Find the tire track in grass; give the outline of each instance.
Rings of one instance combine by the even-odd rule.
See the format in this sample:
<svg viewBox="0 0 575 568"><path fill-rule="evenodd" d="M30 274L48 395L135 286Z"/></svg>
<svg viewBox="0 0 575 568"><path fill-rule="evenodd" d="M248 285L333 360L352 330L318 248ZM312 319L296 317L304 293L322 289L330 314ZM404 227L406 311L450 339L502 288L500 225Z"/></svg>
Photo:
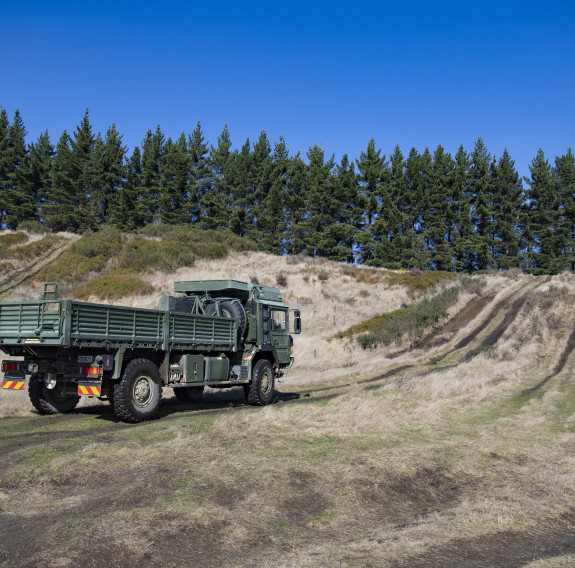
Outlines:
<svg viewBox="0 0 575 568"><path fill-rule="evenodd" d="M483 321L446 353L432 359L427 363L416 363L402 365L371 378L341 385L306 390L295 392L278 393L273 404L306 404L312 402L325 402L347 393L353 385L367 385L365 390L373 390L381 388L382 384L376 384L415 368L422 368L422 375L453 367L470 358L466 354L456 364L438 367L437 363L470 344L484 330L492 323L494 318L513 301L510 311L505 315L503 319L472 353L476 355L486 346L490 346L500 338L506 328L516 317L528 298L528 294L543 283L528 282L494 305ZM246 404L242 395L238 393L238 399L223 403L213 402L214 407L207 409L205 404L192 403L182 405L173 403L163 404L157 417L154 421L128 425L119 422L109 406L100 407L96 406L81 408L70 414L58 416L58 420L69 420L78 419L80 414L88 419L96 413L101 420L107 420L117 423L108 430L95 436L91 431L78 431L55 434L49 431L34 434L33 438L36 445L55 438L59 440L91 435L96 441L110 441L114 434L126 428L144 427L149 424L156 424L159 418L164 422L180 419L183 413L192 412L198 416L213 416L233 411L257 411L257 409ZM11 445L2 449L16 452L27 440L27 435L16 434ZM317 396L310 396L316 393L329 391L331 390L343 391ZM570 340L575 346L575 330ZM566 364L567 354L561 368ZM518 298L512 299L519 294ZM550 376L543 381L549 380Z"/></svg>
<svg viewBox="0 0 575 568"><path fill-rule="evenodd" d="M529 389L524 390L522 394L527 395L533 394L539 390L550 380L559 374L564 369L571 354L575 349L575 327L569 337L567 343L560 356L552 372L534 386Z"/></svg>

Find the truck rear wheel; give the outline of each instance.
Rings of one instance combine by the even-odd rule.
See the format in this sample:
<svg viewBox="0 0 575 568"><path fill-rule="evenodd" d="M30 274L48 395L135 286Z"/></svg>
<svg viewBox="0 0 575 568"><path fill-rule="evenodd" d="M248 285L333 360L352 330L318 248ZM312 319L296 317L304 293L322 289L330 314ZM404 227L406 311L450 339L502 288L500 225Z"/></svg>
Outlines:
<svg viewBox="0 0 575 568"><path fill-rule="evenodd" d="M122 421L136 423L151 419L157 412L159 408L162 390L160 374L155 364L147 359L134 359L128 364L119 383L115 384L112 398L115 415Z"/></svg>
<svg viewBox="0 0 575 568"><path fill-rule="evenodd" d="M245 388L247 402L251 405L260 406L267 405L272 401L274 392L274 372L271 363L265 359L260 359L255 365L252 374L252 383Z"/></svg>
<svg viewBox="0 0 575 568"><path fill-rule="evenodd" d="M55 414L68 412L74 409L80 400L80 396L65 397L59 393L58 385L53 389L48 389L43 381L37 375L32 375L29 380L28 391L30 400L35 409L42 414Z"/></svg>
<svg viewBox="0 0 575 568"><path fill-rule="evenodd" d="M179 387L173 388L176 399L180 402L196 402L200 400L202 396L204 390L204 386Z"/></svg>

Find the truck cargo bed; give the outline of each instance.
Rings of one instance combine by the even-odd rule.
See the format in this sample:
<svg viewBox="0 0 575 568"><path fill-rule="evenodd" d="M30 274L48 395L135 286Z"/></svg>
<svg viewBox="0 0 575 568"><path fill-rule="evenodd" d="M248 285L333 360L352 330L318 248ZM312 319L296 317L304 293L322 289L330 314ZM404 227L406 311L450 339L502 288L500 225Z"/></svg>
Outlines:
<svg viewBox="0 0 575 568"><path fill-rule="evenodd" d="M12 352L11 346L38 345L121 347L152 347L164 350L187 350L191 349L235 351L237 347L237 324L235 320L221 317L179 313L166 311L106 305L64 300L57 301L17 302L0 302L0 334L2 350Z"/></svg>

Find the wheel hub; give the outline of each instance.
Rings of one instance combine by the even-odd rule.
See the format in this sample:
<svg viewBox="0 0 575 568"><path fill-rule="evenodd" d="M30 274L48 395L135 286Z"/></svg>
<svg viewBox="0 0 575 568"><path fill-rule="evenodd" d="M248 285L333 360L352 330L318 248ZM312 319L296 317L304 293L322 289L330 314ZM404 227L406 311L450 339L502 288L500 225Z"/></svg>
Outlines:
<svg viewBox="0 0 575 568"><path fill-rule="evenodd" d="M151 379L147 377L143 376L137 379L134 385L134 402L139 406L146 406L149 402L153 395L153 387Z"/></svg>
<svg viewBox="0 0 575 568"><path fill-rule="evenodd" d="M267 395L269 392L271 388L271 378L269 373L265 372L262 376L261 381L261 391L263 395Z"/></svg>

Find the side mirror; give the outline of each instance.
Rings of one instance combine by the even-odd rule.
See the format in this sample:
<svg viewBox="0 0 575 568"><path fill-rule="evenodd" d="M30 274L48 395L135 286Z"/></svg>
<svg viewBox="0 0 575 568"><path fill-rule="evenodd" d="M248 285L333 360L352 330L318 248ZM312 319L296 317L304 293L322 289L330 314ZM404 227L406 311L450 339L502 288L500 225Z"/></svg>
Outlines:
<svg viewBox="0 0 575 568"><path fill-rule="evenodd" d="M293 333L296 334L300 334L301 332L301 320L300 311L298 310L294 310L293 326L294 328Z"/></svg>

